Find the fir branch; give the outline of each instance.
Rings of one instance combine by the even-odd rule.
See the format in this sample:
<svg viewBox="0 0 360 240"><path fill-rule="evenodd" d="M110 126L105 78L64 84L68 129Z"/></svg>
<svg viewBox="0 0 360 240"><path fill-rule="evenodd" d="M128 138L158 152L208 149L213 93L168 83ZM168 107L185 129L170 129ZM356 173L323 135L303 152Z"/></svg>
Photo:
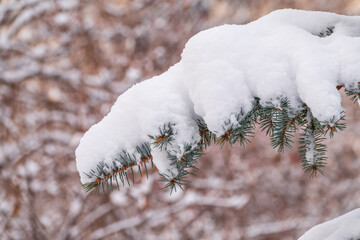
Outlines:
<svg viewBox="0 0 360 240"><path fill-rule="evenodd" d="M159 134L155 136L153 136L149 135L149 138L154 141L152 141L152 145L161 149L162 151L163 149L165 150L167 149L167 145L170 144L171 146L171 141L173 141L174 137L173 127L176 125L172 123L166 123L168 124L164 124L163 127L159 127Z"/></svg>
<svg viewBox="0 0 360 240"><path fill-rule="evenodd" d="M291 148L291 144L293 144L293 140L292 140L295 129L294 127L290 125L291 119L279 119L279 121L275 123L274 131L271 137L271 141L273 149L274 148L278 148L278 152L284 152L284 150L285 146L289 148Z"/></svg>
<svg viewBox="0 0 360 240"><path fill-rule="evenodd" d="M300 157L304 171L306 172L310 172L310 177L315 177L318 171L323 175L323 171L322 168L325 167L326 161L326 155L325 157L326 150L326 146L323 142L325 138L321 137L324 133L319 125L321 126L318 120L314 119L312 115L310 109L307 109L307 114L308 124L301 136L299 141L300 145Z"/></svg>
<svg viewBox="0 0 360 240"><path fill-rule="evenodd" d="M113 190L113 180L115 180L119 190L119 179L124 186L126 182L130 187L130 178L134 184L134 173L133 168L138 166L140 174L141 172L141 167L144 167L147 175L147 168L146 164L150 162L153 167L152 157L150 148L149 143L144 143L136 147L137 152L140 154L140 159L138 162L134 154L130 154L124 150L117 155L119 156L112 161L112 166L108 166L105 162L101 162L97 164L96 170L92 170L88 173L85 174L90 178L96 177L95 181L93 181L83 184L83 189L87 192L94 190L96 190L92 192L99 192L101 187L104 193L106 185L106 191ZM128 177L130 172L131 178Z"/></svg>
<svg viewBox="0 0 360 240"><path fill-rule="evenodd" d="M195 166L199 157L200 157L204 154L203 149L201 143L197 143L189 144L188 143L184 145L184 149L182 150L170 152L166 153L168 154L168 158L171 162L171 165L176 166L176 167L180 172L184 169L190 168L198 170ZM182 157L177 157L180 156Z"/></svg>
<svg viewBox="0 0 360 240"><path fill-rule="evenodd" d="M176 167L178 174L174 177L172 171L168 169L169 174L163 173L158 173L161 177L160 181L166 182L164 188L170 188L170 195L174 190L176 193L178 187L183 190L183 186L188 182L186 179L187 175L190 174L194 175L193 173L188 171L189 167L190 169L200 170L194 166L197 162L198 158L202 156L204 148L202 143L200 141L199 143L185 144L183 150L179 149L178 151L167 152L167 158L171 161L171 165Z"/></svg>
<svg viewBox="0 0 360 240"><path fill-rule="evenodd" d="M259 114L259 122L261 130L262 131L266 131L266 135L268 136L272 136L274 128L273 116L279 109L274 106L271 102L267 102L267 106L265 107L261 107L258 116Z"/></svg>
<svg viewBox="0 0 360 240"><path fill-rule="evenodd" d="M250 142L249 138L254 136L255 127L256 125L259 107L258 103L254 103L253 106L252 110L249 112L244 116L243 116L241 120L238 120L238 127L235 128L231 133L229 140L230 144L235 144L238 140L240 144L243 147Z"/></svg>
<svg viewBox="0 0 360 240"><path fill-rule="evenodd" d="M298 114L291 118L289 117L293 111L290 107L289 100L281 96L277 98L278 105L276 105L272 102L267 102L267 106L262 109L260 115L260 123L262 131L266 130L266 134L270 136L273 149L274 148L278 148L278 152L283 152L285 147L285 146L290 148L293 143L292 137L296 130L296 119L298 118Z"/></svg>
<svg viewBox="0 0 360 240"><path fill-rule="evenodd" d="M264 116L263 114L260 118L260 125L261 131L266 131L266 135L269 136L273 135L274 125L272 117L272 112L271 114Z"/></svg>
<svg viewBox="0 0 360 240"><path fill-rule="evenodd" d="M234 144L239 141L240 145L244 148L246 144L250 143L250 142L249 138L254 136L254 132L255 128L253 124L251 123L246 123L248 124L244 124L240 127L233 130L229 140L231 144Z"/></svg>
<svg viewBox="0 0 360 240"><path fill-rule="evenodd" d="M199 143L202 147L206 149L211 143L213 139L215 142L216 136L211 132L210 132L204 120L202 119L197 119L197 124L199 128L199 131L201 139Z"/></svg>
<svg viewBox="0 0 360 240"><path fill-rule="evenodd" d="M257 122L258 112L260 109L259 101L258 98L254 98L252 108L249 112L245 113L242 107L240 110L240 112L235 115L235 120L231 120L225 121L222 127L226 131L221 137L217 139L216 143L221 145L222 148L226 141L232 146L234 144L239 141L240 145L244 147L248 143L250 142L249 138L254 136L255 127Z"/></svg>
<svg viewBox="0 0 360 240"><path fill-rule="evenodd" d="M170 193L171 195L174 190L176 193L178 187L183 190L184 190L183 186L187 184L190 181L186 180L186 176L190 173L185 170L181 170L176 176L169 176L173 174L169 173L170 174L162 173L159 174L161 178L159 180L166 183L164 187L162 188L168 188L170 189Z"/></svg>
<svg viewBox="0 0 360 240"><path fill-rule="evenodd" d="M360 101L360 82L356 84L352 84L345 88L345 91L346 95L351 97L351 99L355 104L358 101Z"/></svg>
<svg viewBox="0 0 360 240"><path fill-rule="evenodd" d="M307 127L311 129L314 133L315 134L320 134L324 135L324 127L322 123L314 117L313 116L311 112L310 108L306 107L306 115Z"/></svg>
<svg viewBox="0 0 360 240"><path fill-rule="evenodd" d="M226 131L222 136L217 139L216 143L220 145L222 149L223 145L224 147L225 142L229 142L230 137L232 129L230 129Z"/></svg>
<svg viewBox="0 0 360 240"><path fill-rule="evenodd" d="M334 122L334 118L333 118L328 122L324 124L325 126L324 134L325 136L328 132L330 136L331 139L337 131L342 131L346 128L346 124L345 121L344 123L345 119L343 114L340 119L338 121Z"/></svg>
<svg viewBox="0 0 360 240"><path fill-rule="evenodd" d="M302 164L303 168L306 173L309 172L311 177L315 177L318 171L323 175L323 171L322 169L326 163L326 158L325 154L326 150L326 145L322 143L325 138L322 138L320 133L316 133L310 128L306 128L299 141L300 145L300 157Z"/></svg>

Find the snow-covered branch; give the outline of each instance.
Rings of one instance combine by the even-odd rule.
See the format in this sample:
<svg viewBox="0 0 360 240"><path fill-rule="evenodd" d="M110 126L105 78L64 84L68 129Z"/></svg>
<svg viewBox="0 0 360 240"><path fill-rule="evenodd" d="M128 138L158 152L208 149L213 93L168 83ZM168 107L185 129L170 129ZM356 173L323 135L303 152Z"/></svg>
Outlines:
<svg viewBox="0 0 360 240"><path fill-rule="evenodd" d="M334 133L345 128L343 121L345 116L338 87L345 86L345 91L356 98L360 97L360 88L358 84L360 77L360 56L356 54L360 49L360 45L357 39L360 35L360 17L343 16L330 13L293 10L287 9L274 12L246 25L224 25L201 32L190 39L184 49L181 60L166 72L134 86L119 97L106 117L87 131L76 151L77 167L86 191L112 186L112 180L124 182L133 174L132 167L146 167L147 162L155 163L163 179L172 190L185 182L185 177L194 166L208 144L214 141L222 146L226 142L245 145L254 134L255 124L259 122L262 129L270 136L273 147L283 152L285 147L291 147L293 135L298 128L302 128L304 133L301 139L301 158L304 169L314 175L324 167L326 147L323 143L323 138L328 132L331 138Z"/></svg>

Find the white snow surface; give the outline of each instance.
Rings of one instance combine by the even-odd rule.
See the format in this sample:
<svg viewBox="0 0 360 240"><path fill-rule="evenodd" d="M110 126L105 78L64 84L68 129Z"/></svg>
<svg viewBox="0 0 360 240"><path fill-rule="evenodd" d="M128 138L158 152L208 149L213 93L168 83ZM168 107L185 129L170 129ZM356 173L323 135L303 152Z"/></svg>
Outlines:
<svg viewBox="0 0 360 240"><path fill-rule="evenodd" d="M318 225L312 228L297 240L341 240L360 239L360 208L359 208L339 217Z"/></svg>
<svg viewBox="0 0 360 240"><path fill-rule="evenodd" d="M194 143L200 139L196 118L204 119L210 131L220 137L226 130L222 129L225 120L232 119L241 109L245 113L251 110L254 97L258 97L262 106L287 96L293 109L299 109L304 103L311 109L313 116L320 121L329 123L336 122L343 114L340 95L336 88L337 85L351 85L360 81L360 16L343 16L332 13L285 9L275 11L255 21L245 25L224 25L200 32L190 39L183 50L181 61L162 74L135 85L119 97L111 109L110 113L87 131L81 140L76 152L77 167L83 183L95 180L85 175L100 162L111 164L115 156L122 150L135 154L135 146L150 140L148 135L158 135L159 127L170 122L175 124L174 140L167 150L176 151L183 149L185 143ZM157 150L154 161L162 173L169 169L169 162L166 157L166 153ZM319 38L327 32L329 27L332 33Z"/></svg>

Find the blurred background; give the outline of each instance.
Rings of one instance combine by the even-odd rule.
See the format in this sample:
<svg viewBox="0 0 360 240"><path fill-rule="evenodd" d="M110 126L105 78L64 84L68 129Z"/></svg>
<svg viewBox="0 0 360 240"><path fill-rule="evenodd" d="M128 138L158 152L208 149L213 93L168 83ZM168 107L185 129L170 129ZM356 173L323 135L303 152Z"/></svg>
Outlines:
<svg viewBox="0 0 360 240"><path fill-rule="evenodd" d="M279 154L271 147L269 139L259 132L246 148L224 146L223 150L216 146L209 148L206 155L199 160L197 177L190 177L191 183L185 190L171 195L163 188L156 171L147 180L138 176L134 186L109 193L90 195L83 192L76 167L74 152L83 133L107 114L116 98L135 83L161 73L180 60L181 51L189 38L200 31L221 24L245 24L276 9L287 8L328 11L349 15L360 15L360 0L188 0L103 0L2 0L0 7L0 239L67 239L240 239L261 240L270 239L296 239L312 226L345 213L360 206L360 109L345 96L343 103L346 108L347 129L328 141L328 163L324 175L311 180L302 170L296 144L284 154Z"/></svg>

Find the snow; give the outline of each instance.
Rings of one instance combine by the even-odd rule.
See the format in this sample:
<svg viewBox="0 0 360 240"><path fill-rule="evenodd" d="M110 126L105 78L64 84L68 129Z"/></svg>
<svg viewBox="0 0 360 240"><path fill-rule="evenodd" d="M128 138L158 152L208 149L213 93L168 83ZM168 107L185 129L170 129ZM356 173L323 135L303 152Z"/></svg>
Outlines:
<svg viewBox="0 0 360 240"><path fill-rule="evenodd" d="M245 195L233 196L234 197L224 198L213 197L203 196L199 196L198 194L189 191L185 196L183 199L184 202L189 205L194 204L201 203L201 205L215 206L218 207L228 207L238 209L242 208L248 203L249 199L249 197Z"/></svg>
<svg viewBox="0 0 360 240"><path fill-rule="evenodd" d="M128 204L128 199L124 193L120 192L112 192L110 196L110 199L113 204L117 206L126 207Z"/></svg>
<svg viewBox="0 0 360 240"><path fill-rule="evenodd" d="M360 239L360 208L359 208L339 217L318 225L312 228L297 240L328 240L351 239Z"/></svg>
<svg viewBox="0 0 360 240"><path fill-rule="evenodd" d="M57 14L56 14L54 18L55 23L59 25L64 25L68 24L68 23L70 20L70 14L62 12Z"/></svg>
<svg viewBox="0 0 360 240"><path fill-rule="evenodd" d="M360 80L360 43L360 16L344 16L331 13L284 9L272 13L246 25L224 25L200 32L189 40L181 56L181 61L162 74L135 85L119 97L111 109L110 113L87 131L81 140L76 152L77 166L83 184L95 179L85 175L100 162L111 164L121 150L140 156L135 150L136 146L145 142L150 142L149 135L158 135L159 128L168 123L174 123L174 139L168 147L166 151L181 153L186 143L196 143L200 138L196 120L200 118L204 119L210 131L221 137L226 130L223 126L225 121L231 119L237 124L236 116L240 111L244 114L251 110L254 97L260 98L260 103L264 106L270 102L274 104L281 98L288 98L291 108L296 111L300 110L304 103L310 108L313 116L323 123L331 124L343 117L344 111L341 105L341 97L335 86L357 84ZM164 151L151 146L155 164L162 174L169 169L173 176L177 174L176 169L172 169ZM127 77L137 77L130 70Z"/></svg>
<svg viewBox="0 0 360 240"><path fill-rule="evenodd" d="M60 6L63 10L70 10L76 7L79 3L79 1L77 0L61 0L56 3Z"/></svg>
<svg viewBox="0 0 360 240"><path fill-rule="evenodd" d="M360 49L360 42L355 38L360 36L360 17L348 17L322 12L310 12L291 10L283 10L274 12L252 23L243 26L231 25L220 26L202 32L193 37L187 44L182 55L182 61L184 68L184 72L190 73L185 79L185 83L195 106L195 112L204 118L211 131L220 131L219 122L223 121L239 106L247 108L250 100L248 95L260 97L262 104L278 96L288 96L293 109L305 102L319 121L328 121L335 115L334 122L340 118L342 110L340 94L334 86L342 83L353 82L359 79L359 68L356 54ZM312 35L320 32L330 26L335 26L334 33L328 37L322 38ZM339 75L352 77L339 79ZM347 44L347 48L342 48L343 44Z"/></svg>
<svg viewBox="0 0 360 240"><path fill-rule="evenodd" d="M32 161L29 161L25 163L25 164L18 167L18 174L21 176L25 176L30 177L35 176L38 172L40 168L37 163L36 163Z"/></svg>
<svg viewBox="0 0 360 240"><path fill-rule="evenodd" d="M134 82L140 79L140 78L142 74L141 75L141 70L136 68L130 67L127 71L125 75L125 79L129 81Z"/></svg>
<svg viewBox="0 0 360 240"><path fill-rule="evenodd" d="M1 41L5 41L5 42L11 38L25 23L31 20L31 19L39 16L48 10L50 10L54 7L53 3L43 1L45 2L43 2L37 6L31 9L28 9L22 12L16 19L14 23L10 29L9 30L7 35L4 35L4 39Z"/></svg>

